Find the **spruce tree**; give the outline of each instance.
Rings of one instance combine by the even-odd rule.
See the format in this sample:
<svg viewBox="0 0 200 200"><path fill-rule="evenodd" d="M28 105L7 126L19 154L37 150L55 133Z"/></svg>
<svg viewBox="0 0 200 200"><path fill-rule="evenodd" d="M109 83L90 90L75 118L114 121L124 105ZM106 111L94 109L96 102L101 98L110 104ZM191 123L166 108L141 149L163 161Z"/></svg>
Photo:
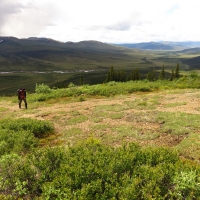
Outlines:
<svg viewBox="0 0 200 200"><path fill-rule="evenodd" d="M154 69L148 73L146 77L149 81L155 81L155 77L156 79L155 74L155 69Z"/></svg>
<svg viewBox="0 0 200 200"><path fill-rule="evenodd" d="M110 82L110 71L109 71L106 78L105 82Z"/></svg>
<svg viewBox="0 0 200 200"><path fill-rule="evenodd" d="M175 78L179 79L178 78L180 77L179 70L179 64L177 64L175 72Z"/></svg>
<svg viewBox="0 0 200 200"><path fill-rule="evenodd" d="M115 77L114 79L115 75L114 68L115 67L111 66L106 78L105 82L106 82L114 81Z"/></svg>
<svg viewBox="0 0 200 200"><path fill-rule="evenodd" d="M162 69L159 75L159 79L164 80L165 78L165 69L164 64L162 68Z"/></svg>
<svg viewBox="0 0 200 200"><path fill-rule="evenodd" d="M172 69L171 76L170 77L170 81L171 81L175 78L174 69Z"/></svg>
<svg viewBox="0 0 200 200"><path fill-rule="evenodd" d="M121 82L125 82L126 80L126 75L123 69L120 73L120 80Z"/></svg>
<svg viewBox="0 0 200 200"><path fill-rule="evenodd" d="M121 77L119 69L115 74L115 81L118 82L120 81L120 75Z"/></svg>
<svg viewBox="0 0 200 200"><path fill-rule="evenodd" d="M155 69L153 69L152 74L152 81L155 81L156 77Z"/></svg>
<svg viewBox="0 0 200 200"><path fill-rule="evenodd" d="M135 73L135 69L133 69L131 75L131 80L134 80L132 81L136 80Z"/></svg>
<svg viewBox="0 0 200 200"><path fill-rule="evenodd" d="M134 80L134 70L132 70L131 75L131 80Z"/></svg>
<svg viewBox="0 0 200 200"><path fill-rule="evenodd" d="M140 79L140 76L138 68L136 68L135 73L135 79L138 80Z"/></svg>
<svg viewBox="0 0 200 200"><path fill-rule="evenodd" d="M110 71L110 81L115 81L115 75L114 68L115 67L111 66Z"/></svg>
<svg viewBox="0 0 200 200"><path fill-rule="evenodd" d="M147 75L147 77L146 77L149 81L153 81L153 74L151 70Z"/></svg>
<svg viewBox="0 0 200 200"><path fill-rule="evenodd" d="M134 69L133 68L131 76L131 80L135 80L133 81L137 80L140 80L140 76L138 68Z"/></svg>

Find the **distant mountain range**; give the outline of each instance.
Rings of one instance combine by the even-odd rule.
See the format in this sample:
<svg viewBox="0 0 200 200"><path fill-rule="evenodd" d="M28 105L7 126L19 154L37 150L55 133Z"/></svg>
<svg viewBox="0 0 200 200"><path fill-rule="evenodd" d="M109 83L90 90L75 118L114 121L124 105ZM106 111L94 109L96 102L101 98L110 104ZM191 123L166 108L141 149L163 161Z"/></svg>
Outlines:
<svg viewBox="0 0 200 200"><path fill-rule="evenodd" d="M191 41L188 41L184 42L151 42L133 43L115 44L116 46L120 46L122 47L138 49L147 50L176 50L174 51L182 50L190 48L200 47L200 42Z"/></svg>
<svg viewBox="0 0 200 200"><path fill-rule="evenodd" d="M31 37L27 39L19 39L15 37L0 37L0 51L5 50L3 51L9 52L24 51L33 51L34 49L39 50L45 50L43 49L52 50L61 50L74 49L78 50L82 49L86 49L90 50L90 49L98 51L109 50L120 50L115 47L115 46L100 42L96 41L83 41L75 43L73 42L62 42L58 41L48 38L41 38Z"/></svg>
<svg viewBox="0 0 200 200"><path fill-rule="evenodd" d="M162 41L160 42L152 42L134 43L114 44L114 45L126 48L133 49L143 50L147 50L155 52L165 51L167 53L161 58L164 59L164 58L168 59L168 55L167 52L170 52L170 54L177 56L177 57L179 61L178 62L182 63L185 67L186 70L191 70L200 69L200 42L198 41L192 41L178 42ZM189 57L187 56L190 55Z"/></svg>
<svg viewBox="0 0 200 200"><path fill-rule="evenodd" d="M75 42L62 42L47 38L43 38L31 37L27 39L19 39L15 37L0 37L0 71L48 71L71 70L102 70L109 69L110 66L113 66L125 69L135 67L144 67L146 68L155 66L159 66L161 62L164 64L181 62L189 66L188 69L200 68L200 42L190 41L192 42L167 42L163 41L159 42L148 42L129 44L110 44L97 41L84 41L73 43ZM153 54L150 56L149 51ZM181 55L186 55L185 58ZM190 57L186 56L190 54ZM162 55L159 53L162 52Z"/></svg>

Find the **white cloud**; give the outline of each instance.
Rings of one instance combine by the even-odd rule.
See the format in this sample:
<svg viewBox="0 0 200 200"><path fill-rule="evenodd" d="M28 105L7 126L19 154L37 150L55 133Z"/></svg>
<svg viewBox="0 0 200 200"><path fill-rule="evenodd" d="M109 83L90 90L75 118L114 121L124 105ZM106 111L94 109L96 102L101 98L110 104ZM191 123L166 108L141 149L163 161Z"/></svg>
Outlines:
<svg viewBox="0 0 200 200"><path fill-rule="evenodd" d="M37 5L34 1L18 1L18 3L12 1L6 0L1 0L2 9L5 10L3 14L1 12L1 19L3 19L3 23L1 23L0 29L0 33L1 35L21 37L25 37L34 36L40 34L47 26L51 26L55 25L54 23L54 19L56 10L54 7L47 5L40 5L42 6Z"/></svg>
<svg viewBox="0 0 200 200"><path fill-rule="evenodd" d="M62 41L71 41L75 42L85 40L96 40L104 42L117 42L115 43L128 42L157 41L162 40L174 40L178 41L183 40L199 40L200 30L198 26L198 21L200 17L200 12L198 12L200 5L200 0L194 0L190 1L184 0L170 0L166 1L154 0L148 1L150 0L94 0L59 0L55 1L51 0L1 0L0 5L0 18L1 22L0 27L0 35L11 36L15 36L21 38L33 36L42 37L47 37Z"/></svg>

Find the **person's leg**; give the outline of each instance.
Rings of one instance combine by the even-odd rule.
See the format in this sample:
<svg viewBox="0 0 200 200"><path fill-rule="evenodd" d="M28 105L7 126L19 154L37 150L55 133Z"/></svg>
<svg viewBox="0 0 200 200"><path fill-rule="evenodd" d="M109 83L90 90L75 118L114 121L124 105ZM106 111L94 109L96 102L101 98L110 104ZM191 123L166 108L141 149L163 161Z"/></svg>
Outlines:
<svg viewBox="0 0 200 200"><path fill-rule="evenodd" d="M26 110L27 108L27 102L25 98L24 101Z"/></svg>
<svg viewBox="0 0 200 200"><path fill-rule="evenodd" d="M21 108L21 104L22 100L20 98L19 100L19 108Z"/></svg>

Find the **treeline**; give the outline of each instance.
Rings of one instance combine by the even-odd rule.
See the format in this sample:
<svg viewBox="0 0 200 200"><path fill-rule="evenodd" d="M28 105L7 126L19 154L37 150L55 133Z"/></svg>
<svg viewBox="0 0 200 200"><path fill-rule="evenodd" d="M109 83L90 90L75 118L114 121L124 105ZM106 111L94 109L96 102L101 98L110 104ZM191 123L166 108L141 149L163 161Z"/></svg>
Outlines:
<svg viewBox="0 0 200 200"><path fill-rule="evenodd" d="M135 81L143 79L141 77L141 73L140 73L138 68L133 69L131 72L131 74L125 74L127 73L123 70L115 70L113 66L112 65L107 75L105 82L115 81L116 82L124 82L132 80ZM172 69L171 74L167 76L164 65L163 66L160 72L158 72L154 69L147 73L145 77L147 80L152 81L168 79L171 81L175 79L176 79L180 78L179 65L178 63L175 69Z"/></svg>
<svg viewBox="0 0 200 200"><path fill-rule="evenodd" d="M36 88L35 91L37 95L33 94L34 95L29 95L29 102L45 101L49 99L53 99L65 97L71 97L79 99L81 101L88 96L96 96L94 95L103 96L107 96L105 97L116 95L129 94L135 92L148 92L157 90L168 89L177 89L200 88L200 76L196 72L192 72L187 75L180 75L180 78L177 78L172 81L169 79L160 80L156 81L148 81L147 79L143 80L133 81L120 82L114 81L110 81L103 84L99 84L93 85L84 84L81 86L75 84L71 82L66 88L51 88L47 85L43 84L36 84Z"/></svg>

